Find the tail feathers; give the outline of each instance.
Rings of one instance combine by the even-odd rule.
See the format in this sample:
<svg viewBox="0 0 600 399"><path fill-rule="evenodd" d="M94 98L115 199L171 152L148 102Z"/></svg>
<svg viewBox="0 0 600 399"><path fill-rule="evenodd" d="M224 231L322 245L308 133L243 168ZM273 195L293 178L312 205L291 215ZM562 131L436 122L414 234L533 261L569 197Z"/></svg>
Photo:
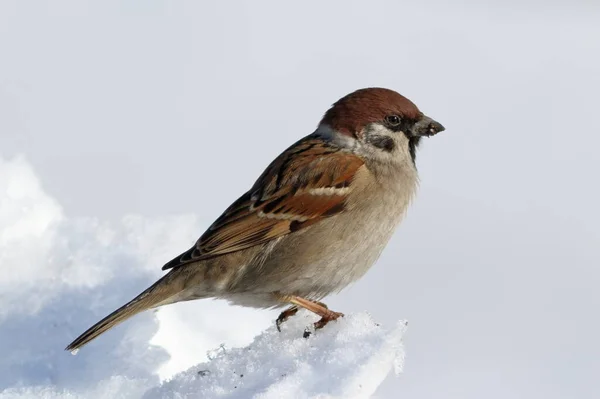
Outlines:
<svg viewBox="0 0 600 399"><path fill-rule="evenodd" d="M64 349L75 353L83 346L110 329L133 316L154 306L166 298L162 295L158 295L150 292L153 286L134 299L113 312L98 322L87 330Z"/></svg>

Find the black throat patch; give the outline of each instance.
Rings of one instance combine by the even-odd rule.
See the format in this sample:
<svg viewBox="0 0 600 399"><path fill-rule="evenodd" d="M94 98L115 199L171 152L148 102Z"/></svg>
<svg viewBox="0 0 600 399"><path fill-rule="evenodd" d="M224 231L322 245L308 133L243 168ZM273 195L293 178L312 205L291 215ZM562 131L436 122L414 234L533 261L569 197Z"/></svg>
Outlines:
<svg viewBox="0 0 600 399"><path fill-rule="evenodd" d="M409 150L413 164L414 164L416 168L416 161L415 163L416 157L416 150L420 142L421 138L422 137L416 136L412 136L412 137L407 135L409 142Z"/></svg>

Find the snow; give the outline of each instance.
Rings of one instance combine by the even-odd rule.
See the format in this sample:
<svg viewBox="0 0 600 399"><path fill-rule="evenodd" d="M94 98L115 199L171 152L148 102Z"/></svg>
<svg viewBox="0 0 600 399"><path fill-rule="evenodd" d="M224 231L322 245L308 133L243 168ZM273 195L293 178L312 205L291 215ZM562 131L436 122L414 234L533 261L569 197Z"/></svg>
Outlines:
<svg viewBox="0 0 600 399"><path fill-rule="evenodd" d="M349 315L311 334L308 338L304 337L305 328L315 321L315 317L304 312L288 320L279 333L273 325L262 333L247 347L231 349L222 346L212 352L211 359L176 375L170 380L161 384L145 379L130 379L116 375L84 389L66 390L50 386L8 389L0 393L0 399L27 398L128 398L160 399L201 398L258 398L262 399L311 398L369 398L392 369L397 373L401 372L404 355L401 339L406 326L406 322L399 322L395 328L388 329L376 324L367 313Z"/></svg>
<svg viewBox="0 0 600 399"><path fill-rule="evenodd" d="M393 327L378 326L367 314L348 315L306 338L302 337L304 329L316 320L314 315L301 312L284 324L280 334L273 325L277 312L232 307L220 301L195 301L166 307L154 312L146 312L108 332L73 356L63 350L68 343L90 325L135 295L161 275L160 266L176 252L189 246L207 223L192 215L185 215L151 219L131 214L115 224L91 218L71 218L45 190L26 159L19 157L0 161L0 317L0 398L169 398L202 397L236 398L369 397L392 369L400 370L402 363L401 337L405 327L403 322ZM208 359L207 350L224 347L213 352Z"/></svg>
<svg viewBox="0 0 600 399"><path fill-rule="evenodd" d="M403 359L402 337L406 324L401 321L395 328L389 329L377 325L367 313L349 315L313 333L307 338L303 337L303 330L318 318L304 312L288 320L282 327L281 333L273 326L261 334L247 347L228 350L224 348L216 351L217 356L210 361L193 367L145 394L144 398L190 398L194 397L211 398L309 398L318 397L347 398L370 397L392 368L400 373Z"/></svg>

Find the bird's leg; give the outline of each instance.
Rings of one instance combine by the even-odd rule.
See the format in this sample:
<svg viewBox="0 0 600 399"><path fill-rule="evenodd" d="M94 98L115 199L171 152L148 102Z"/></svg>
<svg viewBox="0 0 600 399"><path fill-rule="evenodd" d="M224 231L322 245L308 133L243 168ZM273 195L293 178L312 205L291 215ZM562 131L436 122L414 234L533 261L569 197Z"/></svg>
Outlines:
<svg viewBox="0 0 600 399"><path fill-rule="evenodd" d="M327 306L319 302L312 301L296 296L286 296L282 298L282 299L297 306L304 308L322 317L321 319L314 324L315 329L319 329L325 326L328 322L344 316L342 313L332 311L327 308Z"/></svg>
<svg viewBox="0 0 600 399"><path fill-rule="evenodd" d="M287 309L282 312L276 320L276 326L279 332L281 332L281 327L280 329L281 324L287 320L290 317L294 315L298 312L299 308L297 306L293 305Z"/></svg>

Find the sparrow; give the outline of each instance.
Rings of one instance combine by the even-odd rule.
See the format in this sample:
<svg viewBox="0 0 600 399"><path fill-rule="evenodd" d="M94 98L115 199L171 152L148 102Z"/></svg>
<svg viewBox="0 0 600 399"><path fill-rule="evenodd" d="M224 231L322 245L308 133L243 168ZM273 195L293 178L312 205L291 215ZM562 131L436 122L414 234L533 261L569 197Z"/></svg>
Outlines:
<svg viewBox="0 0 600 399"><path fill-rule="evenodd" d="M314 132L296 142L277 157L266 169L250 189L225 210L190 249L165 264L161 269L170 271L136 297L91 327L67 346L66 350L75 351L111 328L142 311L177 302L208 298L224 299L235 305L259 308L277 308L288 306L277 319L277 327L302 307L321 316L314 326L316 330L344 315L329 309L320 300L331 293L337 292L364 275L379 257L406 211L418 186L418 175L415 163L416 151L422 137L432 136L444 130L441 124L423 114L413 102L393 90L382 88L365 88L353 92L341 98L327 110Z"/></svg>

